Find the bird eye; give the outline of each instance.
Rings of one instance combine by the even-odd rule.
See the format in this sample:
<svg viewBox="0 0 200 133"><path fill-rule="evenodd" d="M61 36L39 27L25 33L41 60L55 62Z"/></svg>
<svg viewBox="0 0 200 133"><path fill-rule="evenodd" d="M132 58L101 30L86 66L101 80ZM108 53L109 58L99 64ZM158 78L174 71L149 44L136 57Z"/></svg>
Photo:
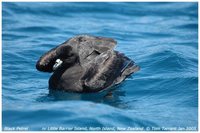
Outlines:
<svg viewBox="0 0 200 133"><path fill-rule="evenodd" d="M70 53L72 54L69 54L69 58L70 57L74 56L74 53Z"/></svg>

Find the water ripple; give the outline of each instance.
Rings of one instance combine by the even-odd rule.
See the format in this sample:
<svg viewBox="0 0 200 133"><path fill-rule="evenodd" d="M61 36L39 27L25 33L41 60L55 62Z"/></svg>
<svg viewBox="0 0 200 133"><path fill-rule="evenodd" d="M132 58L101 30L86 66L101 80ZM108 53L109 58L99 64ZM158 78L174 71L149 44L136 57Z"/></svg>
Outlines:
<svg viewBox="0 0 200 133"><path fill-rule="evenodd" d="M103 127L107 126L132 127L172 127L176 126L185 127L197 127L198 123L198 17L198 2L141 2L129 2L125 3L119 2L101 2L95 3L89 2L85 3L81 2L70 3L66 2L37 2L39 3L32 2L28 3L24 2L2 2L2 102L2 126L23 126L28 127L32 130L41 130L42 127L57 126L71 127L78 126L86 126ZM141 70L127 78L122 84L114 87L107 91L94 94L78 94L62 92L52 92L48 90L48 80L51 74L38 72L35 68L35 63L42 54L73 36L86 33L98 36L104 36L114 38L118 43L116 49L124 53L141 67Z"/></svg>

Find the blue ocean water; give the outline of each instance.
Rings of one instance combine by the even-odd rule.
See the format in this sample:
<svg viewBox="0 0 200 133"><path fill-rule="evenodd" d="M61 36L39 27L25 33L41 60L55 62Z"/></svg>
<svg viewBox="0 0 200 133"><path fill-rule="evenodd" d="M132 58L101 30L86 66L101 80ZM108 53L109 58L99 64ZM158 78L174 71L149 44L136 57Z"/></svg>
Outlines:
<svg viewBox="0 0 200 133"><path fill-rule="evenodd" d="M93 130L90 127L98 127L94 130L106 130L107 126L111 130L121 130L118 128L123 128L126 130L156 130L152 127L157 127L157 130L178 130L178 126L185 130L197 130L198 122L198 3L135 3L63 3L59 2L49 3L25 3L3 2L2 5L2 108L2 122L3 130L24 130L19 128L25 128L25 130L57 130L58 127L63 127L59 130ZM60 92L49 92L48 87L48 80L51 74L39 72L35 69L36 62L43 53L72 37L78 34L85 34L85 33L98 36L102 36L114 38L118 43L116 49L124 53L141 67L140 71L134 74L118 86L114 87L112 91L113 95L108 97L104 97L105 93L87 94L76 94Z"/></svg>

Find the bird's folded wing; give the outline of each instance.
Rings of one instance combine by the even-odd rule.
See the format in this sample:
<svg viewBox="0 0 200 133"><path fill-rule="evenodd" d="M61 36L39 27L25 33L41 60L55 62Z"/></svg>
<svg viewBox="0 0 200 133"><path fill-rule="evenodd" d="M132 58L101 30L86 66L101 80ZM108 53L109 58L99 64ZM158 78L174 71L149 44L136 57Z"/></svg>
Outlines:
<svg viewBox="0 0 200 133"><path fill-rule="evenodd" d="M133 65L131 64L135 63L128 58L118 52L111 50L110 50L101 54L95 58L95 59L88 63L87 67L85 68L85 72L82 78L81 79L84 91L92 92L96 92L98 91L106 88L112 86L116 78L120 76L123 72L125 68L126 70L127 65ZM128 61L128 64L127 63Z"/></svg>

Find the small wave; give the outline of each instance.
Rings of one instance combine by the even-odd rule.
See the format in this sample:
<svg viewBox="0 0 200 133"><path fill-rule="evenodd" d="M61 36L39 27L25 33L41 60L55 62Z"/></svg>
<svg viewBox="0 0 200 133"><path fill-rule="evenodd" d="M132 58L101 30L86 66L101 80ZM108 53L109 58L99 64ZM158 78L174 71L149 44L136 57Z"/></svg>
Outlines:
<svg viewBox="0 0 200 133"><path fill-rule="evenodd" d="M22 126L29 126L31 130L41 130L41 127L52 126L72 126L76 125L83 126L102 126L137 127L158 126L171 127L176 125L181 127L198 126L198 31L198 2L188 2L184 3L176 2L146 3L134 2L95 3L89 2L85 3L51 2L34 2L30 3L22 2L2 2L2 89L3 101L2 112L2 125L11 127ZM117 49L135 61L142 69L134 74L117 87L111 91L112 95L105 96L107 93L99 93L94 95L74 94L61 92L49 93L48 86L48 80L51 75L50 73L40 73L35 68L35 63L43 53L56 46L72 36L83 33L114 38L118 42Z"/></svg>
<svg viewBox="0 0 200 133"><path fill-rule="evenodd" d="M192 29L197 30L198 28L198 24L194 23L196 24L187 24L174 27L173 28L183 29L187 29L191 30Z"/></svg>

